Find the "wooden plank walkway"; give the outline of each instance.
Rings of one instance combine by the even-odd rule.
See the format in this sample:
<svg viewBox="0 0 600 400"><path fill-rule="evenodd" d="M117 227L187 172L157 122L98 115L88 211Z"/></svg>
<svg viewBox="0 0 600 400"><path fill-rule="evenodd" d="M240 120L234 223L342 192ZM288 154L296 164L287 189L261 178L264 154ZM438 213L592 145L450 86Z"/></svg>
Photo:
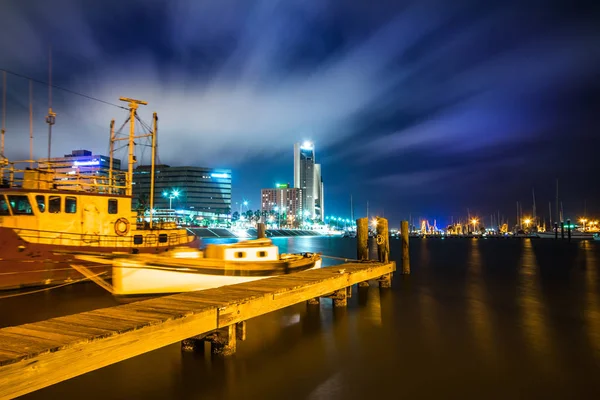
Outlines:
<svg viewBox="0 0 600 400"><path fill-rule="evenodd" d="M367 263L346 264L197 292L182 293L28 324L0 329L0 399L10 399L159 348L194 337L200 338L212 332L229 332L228 344L235 352L235 338L243 339L245 331L244 321L291 305L325 296L332 297L337 305L345 305L347 287L377 278L385 286L390 284L391 275L396 269L395 263Z"/></svg>

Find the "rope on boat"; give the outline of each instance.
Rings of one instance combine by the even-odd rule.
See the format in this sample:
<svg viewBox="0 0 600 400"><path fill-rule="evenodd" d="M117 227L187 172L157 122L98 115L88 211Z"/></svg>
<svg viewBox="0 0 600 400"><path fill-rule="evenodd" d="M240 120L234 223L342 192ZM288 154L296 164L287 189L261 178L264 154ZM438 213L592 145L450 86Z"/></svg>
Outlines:
<svg viewBox="0 0 600 400"><path fill-rule="evenodd" d="M0 296L0 300L4 299L9 298L38 293L62 287L81 282L86 280L90 280L92 278L86 277L81 279L80 279L62 284L41 289L31 291L23 293L18 293L2 296ZM106 271L95 275L95 277L98 277L107 273Z"/></svg>
<svg viewBox="0 0 600 400"><path fill-rule="evenodd" d="M331 256L321 254L321 257L326 258L337 260L345 262L361 262L361 260L346 258Z"/></svg>

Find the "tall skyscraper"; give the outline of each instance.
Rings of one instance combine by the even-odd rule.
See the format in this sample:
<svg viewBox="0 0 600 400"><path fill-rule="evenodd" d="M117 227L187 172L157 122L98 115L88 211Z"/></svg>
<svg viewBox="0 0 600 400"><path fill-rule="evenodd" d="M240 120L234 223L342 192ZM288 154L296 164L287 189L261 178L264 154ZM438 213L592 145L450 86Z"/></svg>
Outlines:
<svg viewBox="0 0 600 400"><path fill-rule="evenodd" d="M321 165L315 163L315 157L314 144L310 142L305 142L301 144L297 142L294 146L294 188L302 188L302 194L303 198L302 205L305 216L317 220L323 220L324 212L323 184L321 172Z"/></svg>

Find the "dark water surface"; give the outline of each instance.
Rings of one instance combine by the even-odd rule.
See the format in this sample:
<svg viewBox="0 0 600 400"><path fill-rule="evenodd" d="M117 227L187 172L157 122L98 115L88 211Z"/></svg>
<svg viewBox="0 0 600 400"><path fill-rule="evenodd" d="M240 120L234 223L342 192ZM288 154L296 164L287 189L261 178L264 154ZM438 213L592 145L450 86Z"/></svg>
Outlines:
<svg viewBox="0 0 600 400"><path fill-rule="evenodd" d="M205 354L182 353L178 343L27 395L24 399L287 399L448 398L600 398L600 242L555 243L551 240L453 239L414 239L410 243L412 275L395 274L392 289L379 289L373 282L369 288L355 288L347 308L334 309L329 299L314 308L301 304L248 321L247 341L238 343L237 355L224 359ZM0 300L0 323L3 327L119 304L94 284L81 284L23 297ZM320 251L324 254L348 257L355 257L355 239L331 238L274 238L281 251ZM399 260L400 242L391 241L391 258Z"/></svg>

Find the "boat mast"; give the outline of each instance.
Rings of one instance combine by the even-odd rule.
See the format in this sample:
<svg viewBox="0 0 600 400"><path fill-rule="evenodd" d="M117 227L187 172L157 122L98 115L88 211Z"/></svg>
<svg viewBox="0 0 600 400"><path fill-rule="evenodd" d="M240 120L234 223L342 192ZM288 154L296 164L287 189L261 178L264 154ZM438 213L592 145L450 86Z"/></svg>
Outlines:
<svg viewBox="0 0 600 400"><path fill-rule="evenodd" d="M533 206L532 215L532 219L536 225L537 227L536 210L535 195L534 188L532 188Z"/></svg>
<svg viewBox="0 0 600 400"><path fill-rule="evenodd" d="M51 149L51 145L52 127L55 123L55 119L56 115L52 110L52 69L51 46L49 49L49 105L48 114L46 118L46 122L48 125L48 153L47 157L48 163L47 162L48 168L50 167Z"/></svg>
<svg viewBox="0 0 600 400"><path fill-rule="evenodd" d="M555 222L561 222L561 219L559 213L559 192L558 179L556 179L556 217Z"/></svg>
<svg viewBox="0 0 600 400"><path fill-rule="evenodd" d="M149 226L151 230L153 227L153 213L154 203L155 165L156 150L157 134L157 123L158 119L156 111L153 114L153 129L152 136L151 159L151 166L150 189L150 205L149 203L150 211L150 219Z"/></svg>
<svg viewBox="0 0 600 400"><path fill-rule="evenodd" d="M145 105L149 104L145 101L122 97L118 100L128 102L129 109L130 113L130 130L128 148L129 146L128 159L128 169L126 191L127 196L132 196L133 174L133 165L135 162L134 146L135 146L134 140L135 132L135 121L136 111L139 105Z"/></svg>
<svg viewBox="0 0 600 400"><path fill-rule="evenodd" d="M30 78L29 83L29 121L30 141L30 145L29 158L30 168L33 168L33 119L32 115L33 111L32 98L32 82Z"/></svg>
<svg viewBox="0 0 600 400"><path fill-rule="evenodd" d="M115 139L114 126L115 120L113 119L110 124L110 131L109 154L109 182L108 193L112 194L113 192L113 159L114 145Z"/></svg>
<svg viewBox="0 0 600 400"><path fill-rule="evenodd" d="M3 159L4 158L5 138L5 131L6 109L6 71L3 71L3 89L2 116L2 120L0 144L0 155Z"/></svg>

